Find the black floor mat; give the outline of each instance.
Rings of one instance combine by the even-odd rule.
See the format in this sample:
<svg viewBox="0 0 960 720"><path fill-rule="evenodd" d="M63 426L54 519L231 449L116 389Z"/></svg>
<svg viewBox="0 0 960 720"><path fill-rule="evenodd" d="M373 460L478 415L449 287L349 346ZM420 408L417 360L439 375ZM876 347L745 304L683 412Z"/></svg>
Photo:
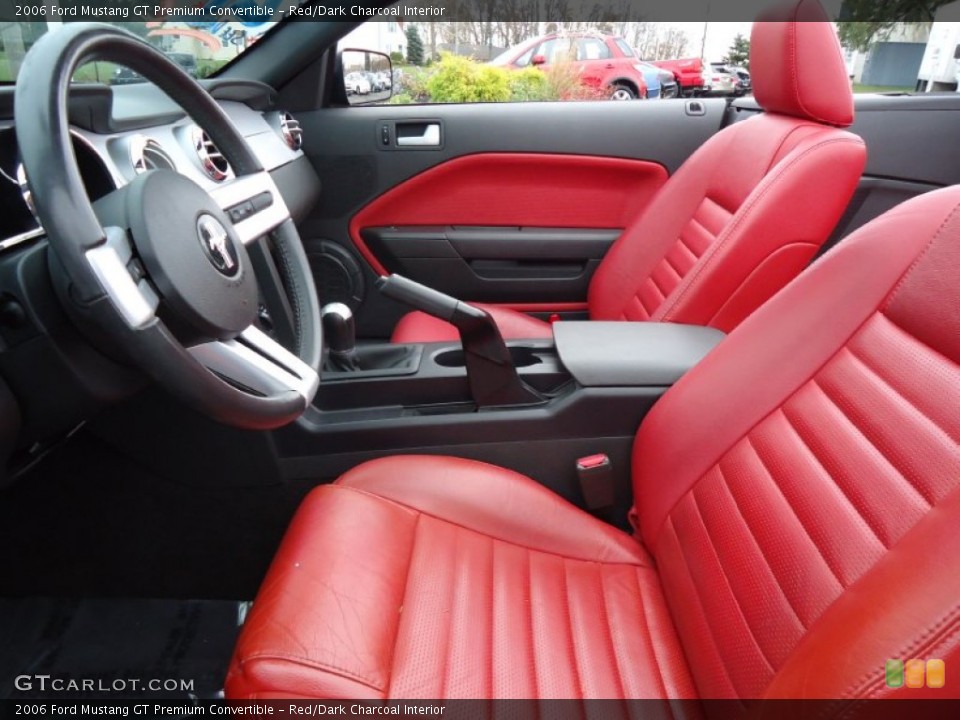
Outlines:
<svg viewBox="0 0 960 720"><path fill-rule="evenodd" d="M119 699L124 698L213 699L221 689L238 631L239 603L226 601L201 601L122 599L0 599L0 699Z"/></svg>
<svg viewBox="0 0 960 720"><path fill-rule="evenodd" d="M0 575L0 597L94 597L252 600L298 503L312 483L291 483L262 487L209 487L162 477L152 469L132 460L90 434L82 431L28 474L0 492L0 547L3 553L3 571Z"/></svg>

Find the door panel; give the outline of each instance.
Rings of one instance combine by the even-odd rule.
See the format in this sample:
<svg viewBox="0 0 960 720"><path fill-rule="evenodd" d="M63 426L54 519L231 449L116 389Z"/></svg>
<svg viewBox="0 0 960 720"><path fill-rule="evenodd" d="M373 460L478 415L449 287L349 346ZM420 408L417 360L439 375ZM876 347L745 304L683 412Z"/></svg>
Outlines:
<svg viewBox="0 0 960 720"><path fill-rule="evenodd" d="M350 235L356 248L377 273L399 272L429 286L467 300L504 302L521 301L576 301L585 299L589 280L604 254L631 218L643 210L668 177L662 165L647 161L568 155L485 153L465 156L442 163L389 190L357 213L350 222Z"/></svg>
<svg viewBox="0 0 960 720"><path fill-rule="evenodd" d="M533 231L553 233L557 239L574 230L582 231L581 242L601 231L619 231L652 201L656 191L693 151L721 128L725 114L724 100L700 100L704 115L690 115L685 101L628 102L534 103L327 108L299 114L305 137L304 147L323 181L323 199L300 229L308 254L318 258L333 242L355 258L355 267L331 275L317 271L322 300L353 297L361 337L388 337L405 308L376 294L373 281L379 273L398 269L464 299L530 306L547 313L566 306L582 308L590 275L599 261L594 248L584 255L582 242L574 257L561 258L543 243L511 248L502 233L512 229L519 244ZM460 265L454 274L427 251L403 250L403 236L373 248L369 232L379 228L405 229L425 226L435 235L447 228L475 233L472 242L459 242L453 258ZM441 145L434 147L396 145L397 127L439 124ZM362 276L362 292L343 290L344 278ZM411 236L410 248L423 247L424 236ZM343 266L342 256L323 267ZM483 234L490 238L489 251L484 250Z"/></svg>
<svg viewBox="0 0 960 720"><path fill-rule="evenodd" d="M388 227L360 227L362 246L375 257L383 261L386 272L396 272L445 293L475 301L577 302L585 298L589 281L610 246L620 235L620 229L584 228L540 228L517 226L450 225L446 226L393 223ZM560 310L547 306L550 312Z"/></svg>

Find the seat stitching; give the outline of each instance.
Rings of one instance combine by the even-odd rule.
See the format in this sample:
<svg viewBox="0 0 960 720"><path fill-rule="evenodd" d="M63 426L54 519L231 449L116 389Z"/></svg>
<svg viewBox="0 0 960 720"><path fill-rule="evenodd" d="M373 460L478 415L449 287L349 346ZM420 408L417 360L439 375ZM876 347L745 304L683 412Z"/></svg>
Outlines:
<svg viewBox="0 0 960 720"><path fill-rule="evenodd" d="M413 536L413 540L407 566L407 570L404 581L403 591L401 595L401 608L405 607L410 583L411 571L416 550L419 535L421 514L417 513L414 521ZM392 687L393 675L393 669L395 662L398 643L404 619L404 615L402 611L399 614L396 632L389 665L390 678L387 684L386 692L389 696Z"/></svg>
<svg viewBox="0 0 960 720"><path fill-rule="evenodd" d="M672 517L668 516L666 522L666 529L674 536L679 552L680 564L693 589L693 599L700 608L702 614L706 619L707 613L698 586L695 580L677 531ZM707 634L719 661L719 666L724 674L728 687L732 690L741 709L746 708L739 691L730 675L720 649L712 624L706 623Z"/></svg>
<svg viewBox="0 0 960 720"><path fill-rule="evenodd" d="M657 294L659 294L661 303L666 299L667 295L656 280L652 271L647 277L646 281L656 290Z"/></svg>
<svg viewBox="0 0 960 720"><path fill-rule="evenodd" d="M876 378L883 386L887 388L906 405L915 411L940 434L954 442L960 442L960 439L956 438L945 428L938 423L928 414L894 386L890 380L883 376L879 370L875 367L865 358L848 346L845 348L855 361L864 368L869 375Z"/></svg>
<svg viewBox="0 0 960 720"><path fill-rule="evenodd" d="M915 342L923 348L936 356L936 357L945 361L956 367L960 367L956 360L946 355L940 350L925 342L898 323L886 313L885 309L880 309L877 314L891 325L909 340Z"/></svg>
<svg viewBox="0 0 960 720"><path fill-rule="evenodd" d="M518 543L492 535L484 531L467 527L447 518L433 514L363 489L347 485L338 485L334 483L325 487L347 491L356 492L381 501L393 504L410 512L422 515L450 525L450 526L483 536L490 537L509 545L516 547L527 547ZM650 568L651 566L646 560L639 558L633 561L629 560L608 560L567 556L557 552L533 548L534 552L559 558L566 558L577 561L616 565L625 565ZM636 545L640 545L639 540Z"/></svg>
<svg viewBox="0 0 960 720"><path fill-rule="evenodd" d="M733 589L732 583L716 550L716 545L707 526L694 490L690 494L694 511L704 533L713 558L729 591L729 596L742 620L761 658L770 670L771 674L775 674L775 669L760 645L753 630ZM718 465L717 470L722 474Z"/></svg>
<svg viewBox="0 0 960 720"><path fill-rule="evenodd" d="M783 250L800 249L807 245L811 250L811 254L817 250L819 246L814 243L799 241L792 241L779 246L761 258L750 268L750 272L737 285L722 304L716 310L705 324L709 326L731 306L737 298L737 293L750 283L763 270L762 266L772 258L779 256Z"/></svg>
<svg viewBox="0 0 960 720"><path fill-rule="evenodd" d="M786 421L788 426L826 477L830 479L855 512L863 521L866 528L870 530L874 537L884 550L890 549L878 530L872 523L870 519L851 497L818 456L813 447L802 434L799 427L790 417L785 406L777 409Z"/></svg>
<svg viewBox="0 0 960 720"><path fill-rule="evenodd" d="M598 566L596 570L599 576L599 587L601 599L601 607L603 618L603 624L604 632L610 656L613 661L615 675L619 689L618 698L622 700L626 699L626 694L623 683L623 676L613 637L614 632L611 623L608 606L608 599L605 586L605 576L602 566Z"/></svg>
<svg viewBox="0 0 960 720"><path fill-rule="evenodd" d="M752 432L763 422L779 411L787 417L784 407L810 380L827 366L853 338L857 336L876 314L875 310L863 320L834 351L815 368L811 372L807 378L796 385L793 390L788 392L779 404L757 420L741 435L733 439L723 450L718 452L714 464L718 463L721 458L748 433ZM666 519L683 498L685 495L680 495L664 515ZM691 488L704 478L710 467L700 477L695 479L691 484ZM665 523L664 519L651 537L656 537ZM648 543L646 548L650 551L655 551L655 543ZM878 534L876 539L880 540ZM881 540L881 544L885 545Z"/></svg>
<svg viewBox="0 0 960 720"><path fill-rule="evenodd" d="M570 602L569 585L567 575L567 566L565 558L561 558L561 576L563 587L564 608L566 624L567 636L569 639L569 645L570 655L572 659L571 667L576 680L576 684L578 692L578 697L583 698L584 691L580 675L579 660L576 649L576 643L573 634L573 627L570 609Z"/></svg>
<svg viewBox="0 0 960 720"><path fill-rule="evenodd" d="M948 640L960 634L960 605L954 605L939 621L929 628L918 638L891 657L908 658L913 657L924 657L925 652L944 640ZM872 692L885 684L885 680L881 683L884 674L874 671L866 674L856 681L853 686L860 685L859 689L852 686L843 697L862 697L866 693Z"/></svg>
<svg viewBox="0 0 960 720"><path fill-rule="evenodd" d="M526 569L525 600L527 615L528 639L531 650L531 654L533 678L533 685L535 689L536 697L540 697L540 690L539 673L537 659L537 644L535 640L532 597L532 565L531 561L532 553L528 548L523 548L526 559ZM539 716L539 709L536 714Z"/></svg>
<svg viewBox="0 0 960 720"><path fill-rule="evenodd" d="M947 225L951 223L960 211L960 204L958 204L947 216L927 243L924 248L916 257L900 277L896 284L881 304L879 310L883 316L896 324L886 313L886 311L899 294L908 279L930 251L937 240L939 240ZM904 329L904 332L913 335Z"/></svg>
<svg viewBox="0 0 960 720"><path fill-rule="evenodd" d="M678 284L681 279L682 281L683 276L677 267L673 263L669 257L670 253L668 252L663 256L662 263L663 264L672 271L674 275L678 278Z"/></svg>
<svg viewBox="0 0 960 720"><path fill-rule="evenodd" d="M456 569L459 565L458 557L460 548L460 526L454 526L453 554L454 556L454 576L452 580L452 587L450 597L450 613L452 616L457 605L457 598L456 594L457 588ZM442 662L441 683L439 697L445 698L449 672L450 660L450 650L453 643L450 633L450 628L448 623L447 640L444 644Z"/></svg>
<svg viewBox="0 0 960 720"><path fill-rule="evenodd" d="M774 582L801 628L806 631L807 627L800 617L791 600L787 595L776 573L770 564L749 522L744 514L725 474L718 463L717 468L721 483L732 502L748 534L752 540L763 562L767 567ZM749 435L746 441L749 445Z"/></svg>
<svg viewBox="0 0 960 720"><path fill-rule="evenodd" d="M785 504L796 518L798 523L808 537L812 545L839 586L841 590L845 589L845 585L825 554L816 541L810 530L806 525L793 505L774 475L770 466L761 454L760 449L748 434L746 438L750 446L764 470L771 480L772 484L783 499Z"/></svg>
<svg viewBox="0 0 960 720"><path fill-rule="evenodd" d="M250 654L239 661L241 667L255 661L264 661L277 660L291 663L318 670L343 677L350 680L356 681L380 693L385 693L385 688L378 685L376 681L354 672L328 663L316 661L305 657L286 653L275 652Z"/></svg>
<svg viewBox="0 0 960 720"><path fill-rule="evenodd" d="M639 576L640 569L637 569L633 574L640 606L640 616L643 622L643 629L649 645L654 661L654 665L657 671L657 679L659 683L662 697L667 697L667 693L665 680L662 669L662 660L659 655L657 649L657 645L654 641L647 604L647 598L643 590L643 584Z"/></svg>
<svg viewBox="0 0 960 720"><path fill-rule="evenodd" d="M929 508L933 506L934 499L927 496L897 465L894 461L866 432L849 414L848 412L816 377L811 379L811 385L819 390L823 395L840 413L850 425L853 430L885 460L887 464L919 498L923 500Z"/></svg>
<svg viewBox="0 0 960 720"><path fill-rule="evenodd" d="M488 697L496 697L494 689L495 682L494 673L496 645L496 610L495 605L497 576L496 567L497 541L488 537L490 545L490 575L489 608L488 626L490 630L490 645L488 657Z"/></svg>
<svg viewBox="0 0 960 720"><path fill-rule="evenodd" d="M696 253L693 247L689 243L689 242L684 236L682 232L677 236L677 242L694 258L694 265L699 259L703 253ZM698 225L704 228L705 231L708 232L715 242L717 236L706 228L698 221L696 221ZM694 218L690 219L694 221Z"/></svg>
<svg viewBox="0 0 960 720"><path fill-rule="evenodd" d="M691 288L710 265L710 261L729 240L751 214L758 204L778 183L792 167L814 152L833 144L844 143L862 146L862 139L851 137L838 137L816 143L785 164L782 168L767 174L761 182L764 186L738 210L732 222L717 236L717 240L704 252L697 267L691 268L689 282L679 289L669 308L661 315L664 320L689 293Z"/></svg>
<svg viewBox="0 0 960 720"><path fill-rule="evenodd" d="M711 239L707 246L707 248L715 241L719 234L706 226L703 222L698 219L695 213L689 218L687 225L694 224L700 227ZM690 252L698 260L706 250L706 248L698 253L687 238L682 234L686 227L684 227L681 231L677 238ZM701 205L703 201L710 200L709 196L705 195ZM728 222L730 217L735 213L729 213Z"/></svg>

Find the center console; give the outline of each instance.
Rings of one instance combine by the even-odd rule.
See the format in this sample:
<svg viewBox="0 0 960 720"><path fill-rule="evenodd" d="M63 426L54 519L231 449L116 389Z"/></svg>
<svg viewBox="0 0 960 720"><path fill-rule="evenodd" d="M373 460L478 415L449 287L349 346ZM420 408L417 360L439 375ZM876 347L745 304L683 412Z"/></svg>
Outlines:
<svg viewBox="0 0 960 720"><path fill-rule="evenodd" d="M296 425L274 433L285 477L333 478L362 461L393 453L455 454L511 467L532 477L574 502L580 502L576 460L599 452L608 455L616 473L622 511L629 503L629 453L637 426L660 396L724 337L722 332L709 328L671 324L611 322L554 322L554 340L513 340L504 342L492 320L481 310L434 291L395 276L384 282L384 291L455 324L460 329L462 342L408 345L361 343L353 348L354 366L327 361L316 401ZM329 321L324 311L328 346L341 349L352 344L335 329L340 320Z"/></svg>
<svg viewBox="0 0 960 720"><path fill-rule="evenodd" d="M297 422L268 434L233 430L181 409L162 393L145 393L141 402L154 404L147 413L134 408L97 421L105 436L121 442L126 451L148 458L155 469L196 485L304 487L330 481L364 461L397 454L444 454L480 460L522 472L575 504L586 505L577 461L605 455L604 476L613 480L614 500L608 519L623 526L631 500L630 473L633 438L643 419L661 396L722 340L724 333L705 327L636 322L554 322L552 339L504 341L485 311L394 277L384 289L459 326L462 342L407 344L355 341L349 307L324 308L326 357L317 398Z"/></svg>

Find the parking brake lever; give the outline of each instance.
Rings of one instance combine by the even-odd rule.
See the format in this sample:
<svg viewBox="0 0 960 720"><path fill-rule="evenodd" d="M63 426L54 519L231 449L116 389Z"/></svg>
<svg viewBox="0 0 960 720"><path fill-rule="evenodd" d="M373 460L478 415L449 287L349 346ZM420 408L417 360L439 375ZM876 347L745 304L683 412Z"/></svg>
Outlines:
<svg viewBox="0 0 960 720"><path fill-rule="evenodd" d="M468 382L472 396L478 407L532 404L542 402L544 398L522 381L517 372L510 353L494 320L486 311L397 274L377 279L376 284L382 294L454 325L458 330L463 348Z"/></svg>

